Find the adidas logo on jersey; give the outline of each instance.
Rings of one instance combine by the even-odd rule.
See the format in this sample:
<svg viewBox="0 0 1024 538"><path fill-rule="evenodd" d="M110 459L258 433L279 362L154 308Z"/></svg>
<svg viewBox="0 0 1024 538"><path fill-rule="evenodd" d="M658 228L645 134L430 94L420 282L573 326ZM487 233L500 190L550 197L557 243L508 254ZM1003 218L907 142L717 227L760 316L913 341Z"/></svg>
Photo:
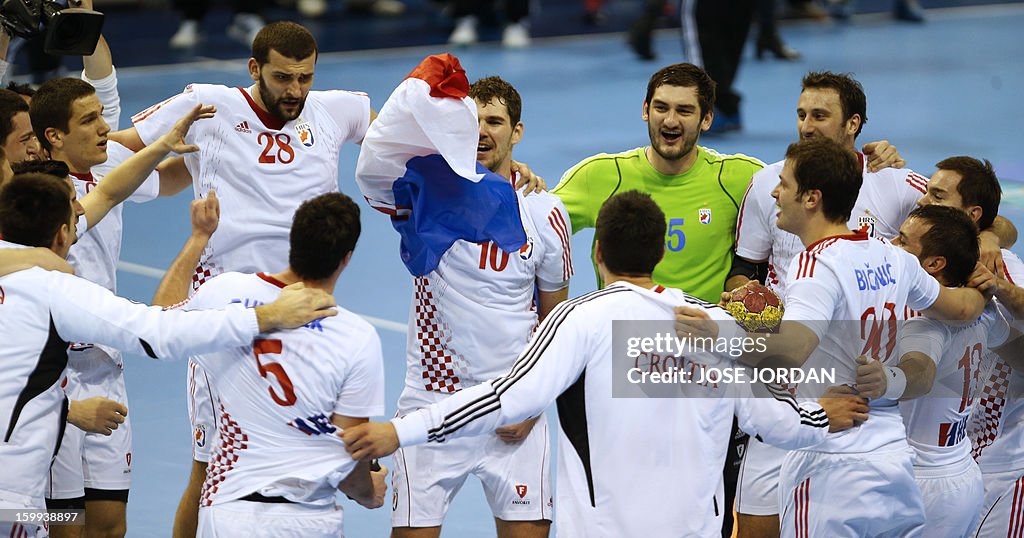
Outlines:
<svg viewBox="0 0 1024 538"><path fill-rule="evenodd" d="M235 126L235 130L240 133L251 134L251 130L250 129L247 121L244 121Z"/></svg>

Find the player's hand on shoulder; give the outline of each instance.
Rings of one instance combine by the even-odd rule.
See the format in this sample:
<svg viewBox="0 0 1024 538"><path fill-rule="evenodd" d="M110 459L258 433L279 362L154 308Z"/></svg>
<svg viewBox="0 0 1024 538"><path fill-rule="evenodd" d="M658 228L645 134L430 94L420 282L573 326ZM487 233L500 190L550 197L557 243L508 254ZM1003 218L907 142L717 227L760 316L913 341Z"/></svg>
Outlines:
<svg viewBox="0 0 1024 538"><path fill-rule="evenodd" d="M974 270L968 279L967 286L977 289L986 299L990 299L998 290L1000 280L987 266L978 261Z"/></svg>
<svg viewBox="0 0 1024 538"><path fill-rule="evenodd" d="M882 362L878 360L861 355L857 358L856 383L855 387L861 396L870 399L874 399L881 398L885 393L887 386L887 379Z"/></svg>
<svg viewBox="0 0 1024 538"><path fill-rule="evenodd" d="M69 404L68 422L87 432L109 435L123 423L128 413L127 407L116 401L101 397L95 397L84 400L73 400Z"/></svg>
<svg viewBox="0 0 1024 538"><path fill-rule="evenodd" d="M683 306L678 306L674 308L675 318L675 330L679 338L687 338L708 337L717 338L719 331L717 323L712 320L707 312L703 309Z"/></svg>
<svg viewBox="0 0 1024 538"><path fill-rule="evenodd" d="M346 446L346 450L354 460L362 460L385 457L395 452L399 447L399 439L394 426L389 422L369 422L346 428L340 435Z"/></svg>
<svg viewBox="0 0 1024 538"><path fill-rule="evenodd" d="M890 144L887 140L882 140L865 144L862 148L862 152L867 159L868 169L872 173L887 168L895 168L900 169L906 166L906 162L900 155L895 147Z"/></svg>
<svg viewBox="0 0 1024 538"><path fill-rule="evenodd" d="M207 238L211 237L218 227L219 221L219 202L214 189L210 189L205 197L191 201L191 213L192 231L193 235Z"/></svg>
<svg viewBox="0 0 1024 538"><path fill-rule="evenodd" d="M505 443L518 443L526 439L540 417L535 417L516 424L500 427L495 430L496 435Z"/></svg>
<svg viewBox="0 0 1024 538"><path fill-rule="evenodd" d="M337 311L332 309L336 304L334 297L330 294L320 289L306 287L303 283L299 282L283 288L281 293L273 303L256 307L257 318L259 322L259 328L261 332L277 329L289 329L303 326L317 319L337 315Z"/></svg>
<svg viewBox="0 0 1024 538"><path fill-rule="evenodd" d="M539 193L548 190L545 181L539 176L533 173L531 169L525 164L513 160L511 164L512 171L520 175L515 185L516 191L526 185L525 193L527 195L533 192Z"/></svg>
<svg viewBox="0 0 1024 538"><path fill-rule="evenodd" d="M866 399L858 395L857 389L844 385L829 387L818 401L824 410L829 419L829 431L833 433L846 430L859 425L868 420L869 407Z"/></svg>
<svg viewBox="0 0 1024 538"><path fill-rule="evenodd" d="M185 138L192 125L198 120L212 118L216 111L216 107L209 105L198 104L188 113L176 122L174 126L156 142L166 151L182 154L198 151L199 147L193 144L186 143Z"/></svg>
<svg viewBox="0 0 1024 538"><path fill-rule="evenodd" d="M994 233L987 231L982 231L979 235L979 256L980 263L984 265L990 271L996 275L1000 275L1003 270L1003 265L1002 250L1000 247L998 238Z"/></svg>

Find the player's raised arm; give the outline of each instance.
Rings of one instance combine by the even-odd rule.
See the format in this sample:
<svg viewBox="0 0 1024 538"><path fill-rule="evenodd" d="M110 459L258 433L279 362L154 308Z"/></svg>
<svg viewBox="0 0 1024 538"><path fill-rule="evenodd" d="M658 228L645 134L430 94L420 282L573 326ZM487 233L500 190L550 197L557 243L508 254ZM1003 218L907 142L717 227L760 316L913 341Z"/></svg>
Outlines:
<svg viewBox="0 0 1024 538"><path fill-rule="evenodd" d="M94 227L114 207L126 200L145 180L169 152L186 153L197 151L198 147L186 143L184 138L192 124L197 120L212 117L216 109L211 106L197 105L162 137L115 168L88 194L80 200L90 228Z"/></svg>
<svg viewBox="0 0 1024 538"><path fill-rule="evenodd" d="M219 203L215 190L210 190L205 198L194 200L191 205L191 218L192 232L186 243L164 275L153 298L154 305L167 307L181 302L188 298L194 272L203 252L219 223Z"/></svg>

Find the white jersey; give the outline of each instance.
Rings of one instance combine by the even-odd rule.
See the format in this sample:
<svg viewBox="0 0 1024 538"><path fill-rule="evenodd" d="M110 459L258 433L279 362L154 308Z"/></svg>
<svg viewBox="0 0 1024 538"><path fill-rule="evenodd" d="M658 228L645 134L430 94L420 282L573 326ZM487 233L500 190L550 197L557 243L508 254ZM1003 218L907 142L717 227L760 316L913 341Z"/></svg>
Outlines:
<svg viewBox="0 0 1024 538"><path fill-rule="evenodd" d="M724 506L720 499L721 472L732 432L733 414L738 416L741 427L771 443L796 448L821 442L827 435L828 420L816 402L799 406L792 400L742 398L728 391L748 386L733 383L699 390L702 397L646 398L613 398L612 329L614 320L673 320L672 306L688 303L704 307L715 320L733 320L723 310L699 301L677 290L658 287L648 290L620 281L602 289L559 304L546 318L507 375L461 391L430 406L393 420L402 447L454 437L488 434L498 427L536 416L557 398L560 424L556 488L557 534L562 537L619 536L720 536Z"/></svg>
<svg viewBox="0 0 1024 538"><path fill-rule="evenodd" d="M1024 468L1024 372L1014 369L994 352L987 352L982 361L981 386L969 429L973 450L973 455L984 473L995 473ZM1024 284L1024 263L1013 253L1004 249L1002 253L1005 264L1004 277L1017 286ZM1012 314L1002 308L1003 316L1012 320Z"/></svg>
<svg viewBox="0 0 1024 538"><path fill-rule="evenodd" d="M235 305L220 312L167 312L119 298L100 286L68 274L30 269L0 277L0 356L6 372L0 378L0 423L4 429L0 451L0 508L22 507L45 508L43 501L45 476L62 434L66 417L65 396L60 384L67 362L68 341L92 341L153 358L170 358L248 342L258 333L255 311ZM0 248L13 248L11 244L0 241Z"/></svg>
<svg viewBox="0 0 1024 538"><path fill-rule="evenodd" d="M915 467L927 467L954 466L970 459L970 442L967 436L967 426L977 392L983 353L988 349L1002 345L1009 336L1009 328L993 301L987 306L978 320L966 326L954 326L938 321L920 317L904 322L900 339L898 357L909 351L920 351L936 361L936 372L932 389L926 396L899 402L909 441L916 454Z"/></svg>
<svg viewBox="0 0 1024 538"><path fill-rule="evenodd" d="M937 299L940 289L938 282L922 269L916 257L880 238L870 238L864 229L847 235L828 237L809 246L793 260L789 271L786 308L783 321L799 321L818 336L819 344L806 361L804 368L834 369L837 384L854 384L856 379L856 357L862 354L892 365L900 359L895 352L897 320L906 320L911 310L924 311ZM845 431L832 440L810 449L828 453L864 452L883 448L894 449L899 445L907 446L906 434L896 401L875 400L870 403L870 419L859 427Z"/></svg>
<svg viewBox="0 0 1024 538"><path fill-rule="evenodd" d="M143 142L149 144L162 135L197 104L216 105L217 113L213 119L197 122L189 131L185 142L197 144L201 150L185 155L186 165L191 174L196 198L203 196L210 189L216 189L220 203L221 217L217 232L211 239L198 268L194 287L223 271L256 272L262 270L279 271L287 267L288 237L294 212L303 201L321 194L338 191L339 156L343 143L361 141L368 127L370 111L369 99L365 94L342 91L310 91L299 118L285 123L259 108L249 93L254 90L204 84L191 84L181 93L136 115L132 119Z"/></svg>
<svg viewBox="0 0 1024 538"><path fill-rule="evenodd" d="M778 184L784 160L765 167L754 175L741 204L736 231L736 252L738 256L754 261L768 260L769 273L765 283L784 298L787 284L787 271L793 258L804 249L799 237L777 227L777 207L771 193ZM856 153L863 168L863 182L848 223L849 229L858 230L866 226L869 236L891 239L897 236L900 226L925 193L928 179L907 169L886 168L876 172L869 172L862 154Z"/></svg>
<svg viewBox="0 0 1024 538"><path fill-rule="evenodd" d="M380 339L372 326L357 315L339 307L337 316L320 319L302 328L262 335L241 347L195 357L211 380L218 416L218 439L209 466L200 503L204 507L236 500L253 493L286 498L294 502L316 505L333 505L338 483L350 473L355 464L347 453L330 416L370 417L384 414L384 379ZM256 305L272 302L285 285L269 276L226 273L206 282L182 308L186 309L220 307L232 303Z"/></svg>
<svg viewBox="0 0 1024 538"><path fill-rule="evenodd" d="M507 253L491 242L481 244L458 240L446 251L435 270L424 276L415 278L409 319L415 320L415 328L407 337L407 387L420 390L454 392L502 374L509 368L528 341L538 319L534 301L534 287L546 292L565 288L573 272L569 242L572 233L566 209L559 198L549 193L524 195L517 191L520 213L527 236L527 243L517 252Z"/></svg>

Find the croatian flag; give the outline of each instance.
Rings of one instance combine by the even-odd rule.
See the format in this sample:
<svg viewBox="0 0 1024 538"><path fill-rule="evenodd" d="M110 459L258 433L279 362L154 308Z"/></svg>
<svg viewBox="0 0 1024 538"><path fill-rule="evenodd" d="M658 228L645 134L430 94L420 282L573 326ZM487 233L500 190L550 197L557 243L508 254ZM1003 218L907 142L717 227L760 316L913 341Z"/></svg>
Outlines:
<svg viewBox="0 0 1024 538"><path fill-rule="evenodd" d="M372 207L391 216L393 226L401 235L401 259L414 276L423 276L436 268L442 256L457 239L475 242L491 241L507 252L517 251L527 241L520 215L517 197L509 180L491 172L475 161L479 130L476 104L468 96L469 82L457 58L449 54L428 56L415 68L390 96L369 128L362 144L356 170L356 181L363 195Z"/></svg>

